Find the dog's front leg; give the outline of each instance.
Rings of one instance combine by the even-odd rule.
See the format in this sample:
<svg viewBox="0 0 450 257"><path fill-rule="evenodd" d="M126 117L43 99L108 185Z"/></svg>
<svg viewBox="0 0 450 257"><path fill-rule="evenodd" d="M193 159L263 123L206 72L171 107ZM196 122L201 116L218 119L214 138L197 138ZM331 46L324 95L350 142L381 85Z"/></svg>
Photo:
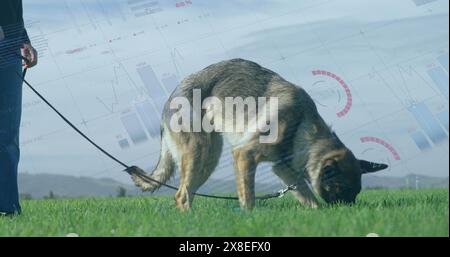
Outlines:
<svg viewBox="0 0 450 257"><path fill-rule="evenodd" d="M250 210L254 208L255 204L255 180L256 166L257 164L254 156L250 151L238 149L234 149L233 152L235 171L237 190L239 198L241 208L246 210Z"/></svg>
<svg viewBox="0 0 450 257"><path fill-rule="evenodd" d="M303 204L307 205L313 208L318 208L319 204L314 194L308 186L302 174L298 174L297 172L290 169L284 165L273 165L273 169L276 175L287 185L295 185L296 189L291 191L294 196Z"/></svg>

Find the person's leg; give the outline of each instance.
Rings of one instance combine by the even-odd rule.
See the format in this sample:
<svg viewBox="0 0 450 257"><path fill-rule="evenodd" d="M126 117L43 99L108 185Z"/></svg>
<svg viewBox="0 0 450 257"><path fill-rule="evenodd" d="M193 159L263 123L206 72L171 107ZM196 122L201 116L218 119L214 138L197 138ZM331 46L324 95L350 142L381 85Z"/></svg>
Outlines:
<svg viewBox="0 0 450 257"><path fill-rule="evenodd" d="M21 115L22 89L22 83L16 72L21 72L21 62L19 59L6 67L0 67L0 213L12 214L21 212L21 208L19 204L19 198L17 178L17 172L20 155L19 146L19 131Z"/></svg>

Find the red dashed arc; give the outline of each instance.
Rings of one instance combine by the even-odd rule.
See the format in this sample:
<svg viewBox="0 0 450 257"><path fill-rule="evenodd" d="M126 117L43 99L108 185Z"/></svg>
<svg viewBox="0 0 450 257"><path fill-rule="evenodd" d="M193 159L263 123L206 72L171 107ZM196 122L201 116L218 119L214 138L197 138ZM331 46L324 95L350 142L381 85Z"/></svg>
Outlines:
<svg viewBox="0 0 450 257"><path fill-rule="evenodd" d="M185 6L193 4L192 0L186 0L178 2L175 4L177 8L185 7Z"/></svg>
<svg viewBox="0 0 450 257"><path fill-rule="evenodd" d="M373 142L379 144L383 146L390 151L392 155L395 160L400 160L400 156L396 150L388 143L382 139L374 137L369 136L367 137L361 137L360 139L362 143L369 142Z"/></svg>
<svg viewBox="0 0 450 257"><path fill-rule="evenodd" d="M311 73L315 76L321 75L322 76L326 76L330 77L334 79L343 87L347 97L347 102L343 110L342 110L335 114L340 118L346 115L350 110L352 106L352 95L350 90L348 86L343 79L342 79L338 76L330 72L323 70L315 70Z"/></svg>

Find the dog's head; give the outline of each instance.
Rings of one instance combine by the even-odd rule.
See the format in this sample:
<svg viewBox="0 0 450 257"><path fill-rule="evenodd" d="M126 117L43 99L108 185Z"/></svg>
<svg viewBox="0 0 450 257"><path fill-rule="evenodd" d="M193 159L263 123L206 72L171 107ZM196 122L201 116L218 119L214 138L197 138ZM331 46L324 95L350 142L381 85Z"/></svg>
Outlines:
<svg viewBox="0 0 450 257"><path fill-rule="evenodd" d="M361 178L363 174L370 173L386 169L389 165L376 163L363 160L358 160L349 149L343 148L344 149L333 151L325 156L320 163L320 172L316 182L316 190L321 197L328 203L332 204L340 202L343 203L354 203L358 194L361 189Z"/></svg>

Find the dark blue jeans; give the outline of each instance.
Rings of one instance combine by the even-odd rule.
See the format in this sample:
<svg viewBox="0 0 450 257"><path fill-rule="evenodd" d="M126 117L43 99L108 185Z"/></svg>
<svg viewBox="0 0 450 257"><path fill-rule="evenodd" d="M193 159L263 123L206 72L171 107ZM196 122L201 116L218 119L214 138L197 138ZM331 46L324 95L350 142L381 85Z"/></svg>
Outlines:
<svg viewBox="0 0 450 257"><path fill-rule="evenodd" d="M19 143L19 133L21 114L22 90L22 82L15 72L22 73L21 60L15 57L13 61L8 62L8 65L0 66L0 212L10 214L22 212L19 202L19 197L17 175L18 165L20 156Z"/></svg>

